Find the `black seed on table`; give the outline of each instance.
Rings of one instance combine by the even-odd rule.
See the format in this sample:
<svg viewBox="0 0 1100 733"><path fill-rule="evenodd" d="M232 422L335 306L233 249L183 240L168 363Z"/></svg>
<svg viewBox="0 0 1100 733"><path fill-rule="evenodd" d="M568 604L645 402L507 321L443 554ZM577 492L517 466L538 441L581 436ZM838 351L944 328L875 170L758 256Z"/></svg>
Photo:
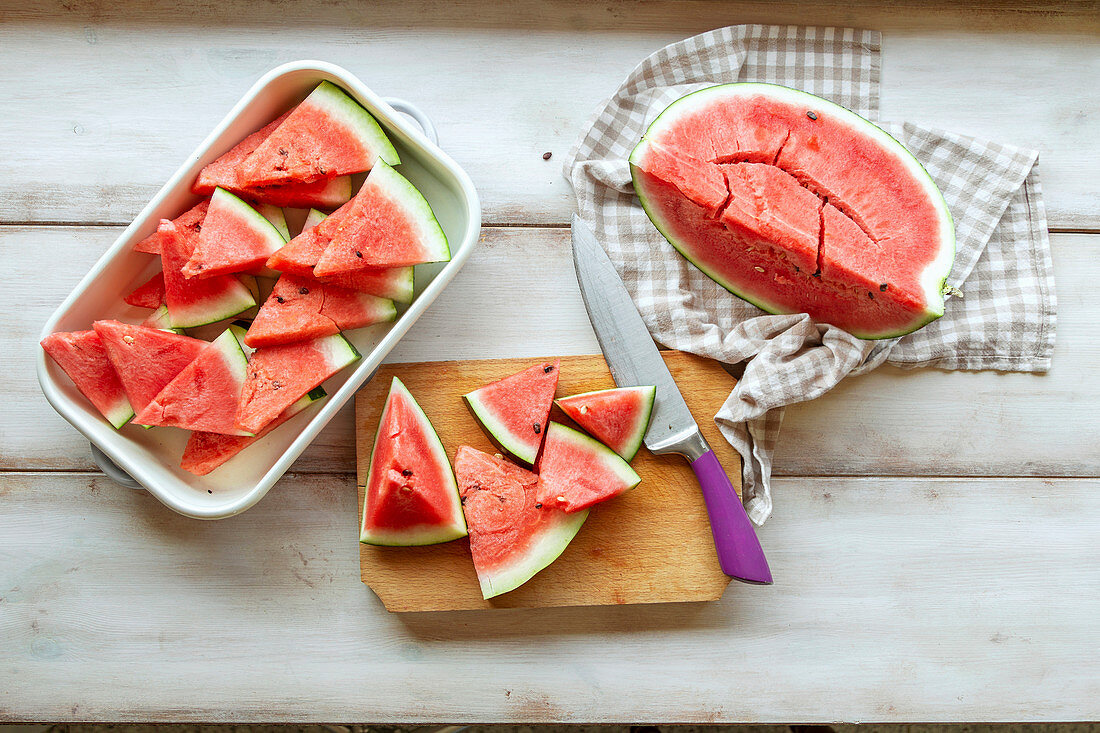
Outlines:
<svg viewBox="0 0 1100 733"><path fill-rule="evenodd" d="M817 120L818 117L815 112L811 111L807 111L806 116L811 120Z"/></svg>
<svg viewBox="0 0 1100 733"><path fill-rule="evenodd" d="M402 475L406 477L408 477L412 475L413 471L409 469L403 469L402 471Z"/></svg>
<svg viewBox="0 0 1100 733"><path fill-rule="evenodd" d="M535 434L539 434L541 432L541 428L540 424L536 423L534 424L533 425L533 429Z"/></svg>
<svg viewBox="0 0 1100 733"><path fill-rule="evenodd" d="M542 158L545 160L549 160L552 156L552 152L547 151L543 154Z"/></svg>
<svg viewBox="0 0 1100 733"><path fill-rule="evenodd" d="M309 293L309 289L306 287L302 287L299 289L299 293L304 295Z"/></svg>
<svg viewBox="0 0 1100 733"><path fill-rule="evenodd" d="M887 291L889 285L884 283L879 286L880 287L880 291L883 292Z"/></svg>

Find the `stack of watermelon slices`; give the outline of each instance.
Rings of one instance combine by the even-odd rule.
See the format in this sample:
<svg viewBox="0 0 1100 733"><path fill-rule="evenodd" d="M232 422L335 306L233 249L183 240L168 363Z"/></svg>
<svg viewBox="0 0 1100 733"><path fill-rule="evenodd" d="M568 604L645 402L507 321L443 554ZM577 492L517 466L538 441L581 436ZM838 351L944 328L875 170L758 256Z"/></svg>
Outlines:
<svg viewBox="0 0 1100 733"><path fill-rule="evenodd" d="M44 349L104 417L118 429L132 419L136 425L184 428L192 432L180 465L198 475L211 471L325 395L321 383L360 357L342 333L396 319L398 305L413 301L415 266L450 259L448 242L427 201L394 167L401 157L372 116L339 87L324 81L294 108L246 138L200 171L191 190L204 198L171 220L161 220L156 231L133 246L134 250L159 256L161 269L123 298L126 304L151 311L140 324L97 321L91 330L53 334L42 341ZM291 220L306 218L300 234L292 239L284 208L309 209Z"/></svg>

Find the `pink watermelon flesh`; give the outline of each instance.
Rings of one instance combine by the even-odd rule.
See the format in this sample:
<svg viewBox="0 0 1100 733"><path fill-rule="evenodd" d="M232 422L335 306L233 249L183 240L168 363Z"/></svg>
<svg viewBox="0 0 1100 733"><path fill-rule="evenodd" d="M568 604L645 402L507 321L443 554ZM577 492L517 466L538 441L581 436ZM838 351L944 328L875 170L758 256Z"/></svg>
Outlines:
<svg viewBox="0 0 1100 733"><path fill-rule="evenodd" d="M534 465L546 430L559 376L560 359L536 365L465 395L468 407L496 444L527 465Z"/></svg>
<svg viewBox="0 0 1100 733"><path fill-rule="evenodd" d="M163 330L113 321L98 321L93 324L95 332L99 335L126 394L135 412L141 412L165 386L190 364L208 346L207 342Z"/></svg>
<svg viewBox="0 0 1100 733"><path fill-rule="evenodd" d="M204 279L221 275L253 271L263 267L269 257L286 243L276 227L259 212L234 194L223 189L217 189L213 196L196 245L182 272L185 277Z"/></svg>
<svg viewBox="0 0 1100 733"><path fill-rule="evenodd" d="M237 414L237 423L245 430L256 434L300 398L359 357L353 346L338 334L310 341L260 348L252 354Z"/></svg>
<svg viewBox="0 0 1100 733"><path fill-rule="evenodd" d="M196 241L209 206L209 199L205 199L176 218L172 220L189 242L192 249ZM162 234L159 230L133 245L135 251L153 254L161 254L161 240Z"/></svg>
<svg viewBox="0 0 1100 733"><path fill-rule="evenodd" d="M224 275L201 278L185 278L182 270L192 256L194 243L173 223L162 220L160 228L162 249L161 255L165 284L165 301L169 311L172 326L184 328L199 326L225 319L238 314L256 305L255 299L244 284L235 275Z"/></svg>
<svg viewBox="0 0 1100 733"><path fill-rule="evenodd" d="M556 404L575 422L587 432L617 453L625 460L631 461L641 446L651 417L655 394L655 386L639 386L604 390L580 394L556 400Z"/></svg>
<svg viewBox="0 0 1100 733"><path fill-rule="evenodd" d="M396 312L393 302L301 276L284 274L279 279L248 330L245 342L252 348L309 340L394 319Z"/></svg>
<svg viewBox="0 0 1100 733"><path fill-rule="evenodd" d="M825 100L773 85L741 84L706 89L674 103L653 125L630 158L636 190L650 218L672 244L721 286L773 313L803 312L868 339L909 333L942 314L942 283L950 267L954 244L950 215L934 183L902 146L869 123Z"/></svg>
<svg viewBox="0 0 1100 733"><path fill-rule="evenodd" d="M76 332L61 332L52 334L40 341L44 350L70 378L79 390L108 421L114 428L120 428L132 417L134 413L118 375L109 360L106 349L99 335L93 330Z"/></svg>
<svg viewBox="0 0 1100 733"><path fill-rule="evenodd" d="M538 476L501 458L489 455L468 446L460 446L454 464L464 512L469 531L471 553L483 595L486 599L514 590L557 559L574 537L587 517L587 512L568 513L538 502Z"/></svg>
<svg viewBox="0 0 1100 733"><path fill-rule="evenodd" d="M163 272L158 272L146 282L138 287L125 297L124 302L135 307L154 309L159 308L164 302L165 289Z"/></svg>
<svg viewBox="0 0 1100 733"><path fill-rule="evenodd" d="M580 511L619 495L640 483L640 478L623 458L595 439L558 423L551 422L548 427L545 444L539 462L539 502L548 507L557 507L566 512Z"/></svg>
<svg viewBox="0 0 1100 733"><path fill-rule="evenodd" d="M466 535L466 528L455 479L443 445L427 417L400 380L394 379L380 418L365 486L360 542L381 545L426 545L449 541Z"/></svg>

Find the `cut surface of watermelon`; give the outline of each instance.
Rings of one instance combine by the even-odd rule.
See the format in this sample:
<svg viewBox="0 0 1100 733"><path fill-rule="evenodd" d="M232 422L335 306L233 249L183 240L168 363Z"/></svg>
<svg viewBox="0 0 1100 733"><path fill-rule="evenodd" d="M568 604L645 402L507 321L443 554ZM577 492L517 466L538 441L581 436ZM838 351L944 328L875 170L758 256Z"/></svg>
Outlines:
<svg viewBox="0 0 1100 733"><path fill-rule="evenodd" d="M289 183L303 183L325 178L368 171L381 159L396 166L400 161L397 152L373 117L360 105L336 85L324 81L294 109L287 117L238 167L240 181L249 188Z"/></svg>
<svg viewBox="0 0 1100 733"><path fill-rule="evenodd" d="M253 271L263 266L269 257L287 243L276 224L233 193L219 187L213 195L194 250L182 270L184 277L204 279L227 274ZM287 227L280 208L268 207L272 217L277 210L283 229Z"/></svg>
<svg viewBox="0 0 1100 733"><path fill-rule="evenodd" d="M349 203L350 209L337 222L325 221L317 228L331 239L313 270L320 277L352 272L366 268L397 267L450 260L450 252L446 237L430 206L418 190L398 172L384 163L380 163L372 171L358 193Z"/></svg>
<svg viewBox="0 0 1100 733"><path fill-rule="evenodd" d="M163 272L158 272L147 281L136 288L124 298L124 302L135 307L157 309L164 303L164 297L165 289Z"/></svg>
<svg viewBox="0 0 1100 733"><path fill-rule="evenodd" d="M233 275L225 275L187 279L181 271L192 255L191 243L173 223L163 220L160 227L162 250L161 254L165 285L165 300L169 313L171 324L174 328L190 328L220 321L241 313L256 305L256 299L239 278Z"/></svg>
<svg viewBox="0 0 1100 733"><path fill-rule="evenodd" d="M244 341L253 348L310 340L395 319L396 311L393 301L361 293L300 276L285 274L280 277L270 295L258 312Z"/></svg>
<svg viewBox="0 0 1100 733"><path fill-rule="evenodd" d="M560 360L542 363L468 393L464 397L471 411L497 445L529 466L534 465L544 438L558 381Z"/></svg>
<svg viewBox="0 0 1100 733"><path fill-rule="evenodd" d="M539 463L539 502L548 507L557 507L567 512L580 511L625 492L640 483L640 477L622 457L592 437L558 423L551 422L547 430L545 445Z"/></svg>
<svg viewBox="0 0 1100 733"><path fill-rule="evenodd" d="M227 329L162 389L136 416L135 421L142 425L165 426L230 435L251 435L236 425L237 406L246 374L247 362L245 355L233 334Z"/></svg>
<svg viewBox="0 0 1100 733"><path fill-rule="evenodd" d="M430 421L403 383L395 376L379 419L365 486L360 541L367 544L403 546L426 545L450 541L467 535L466 525L453 472L443 445Z"/></svg>
<svg viewBox="0 0 1100 733"><path fill-rule="evenodd" d="M133 417L134 412L117 373L111 364L105 347L99 335L93 330L74 332L60 332L49 335L40 342L43 349L70 378L78 389L107 420L114 428L120 428Z"/></svg>
<svg viewBox="0 0 1100 733"><path fill-rule="evenodd" d="M567 513L550 506L541 505L538 500L538 476L501 458L489 455L468 446L458 448L454 466L469 532L471 552L484 599L488 599L516 589L557 559L577 534L587 517L588 511Z"/></svg>
<svg viewBox="0 0 1100 733"><path fill-rule="evenodd" d="M255 433L259 431L305 394L345 367L361 357L351 344L340 335L331 335L311 341L267 347L255 351L252 355L237 414L237 421L242 429Z"/></svg>
<svg viewBox="0 0 1100 733"><path fill-rule="evenodd" d="M954 227L941 192L913 155L880 128L838 105L806 93L770 84L729 84L701 90L676 101L656 119L630 157L635 190L650 219L672 245L711 278L731 292L772 313L806 312L817 321L836 325L861 338L886 338L908 333L943 315L943 287L954 257Z"/></svg>
<svg viewBox="0 0 1100 733"><path fill-rule="evenodd" d="M631 461L641 446L650 421L656 390L655 386L638 386L603 390L579 394L559 399L555 401L565 414L591 435L613 450L626 461Z"/></svg>
<svg viewBox="0 0 1100 733"><path fill-rule="evenodd" d="M93 327L101 339L111 363L134 410L140 413L165 386L202 353L209 343L194 338L159 329L107 320L94 322Z"/></svg>
<svg viewBox="0 0 1100 733"><path fill-rule="evenodd" d="M205 199L171 221L189 241L190 245L189 249L193 248L196 241L209 206L209 199ZM135 251L153 254L161 254L161 231L157 231L133 245Z"/></svg>

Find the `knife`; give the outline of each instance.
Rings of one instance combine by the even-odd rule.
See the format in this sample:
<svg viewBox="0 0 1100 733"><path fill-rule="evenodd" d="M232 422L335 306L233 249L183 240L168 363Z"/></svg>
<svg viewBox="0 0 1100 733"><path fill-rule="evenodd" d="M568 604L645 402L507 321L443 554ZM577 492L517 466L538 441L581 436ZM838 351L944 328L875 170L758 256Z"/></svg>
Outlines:
<svg viewBox="0 0 1100 733"><path fill-rule="evenodd" d="M688 460L702 488L720 565L724 573L745 583L772 584L771 572L753 527L738 496L717 457L701 433L628 291L589 226L574 214L572 221L572 242L574 263L583 300L606 361L617 387L656 385L656 397L649 428L643 440L653 454L679 453Z"/></svg>

